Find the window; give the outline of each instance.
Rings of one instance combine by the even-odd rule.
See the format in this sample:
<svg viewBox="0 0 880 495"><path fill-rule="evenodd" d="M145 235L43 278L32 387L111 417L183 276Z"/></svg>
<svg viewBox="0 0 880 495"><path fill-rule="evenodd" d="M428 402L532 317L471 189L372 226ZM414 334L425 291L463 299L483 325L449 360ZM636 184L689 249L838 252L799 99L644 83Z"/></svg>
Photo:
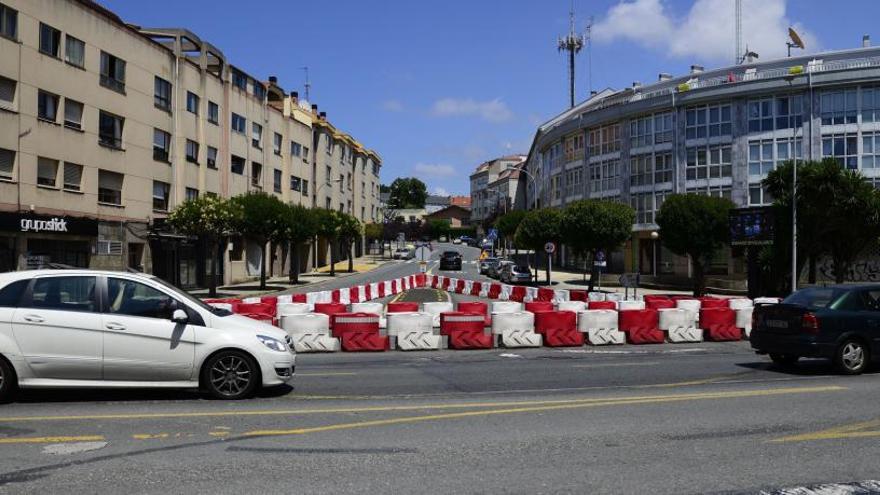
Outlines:
<svg viewBox="0 0 880 495"><path fill-rule="evenodd" d="M261 147L262 131L262 126L254 121L252 124L252 146L258 149L262 149Z"/></svg>
<svg viewBox="0 0 880 495"><path fill-rule="evenodd" d="M847 133L845 134L823 135L822 139L823 151L823 157L832 157L836 159L840 166L849 169L858 169L857 133Z"/></svg>
<svg viewBox="0 0 880 495"><path fill-rule="evenodd" d="M199 198L199 193L198 189L187 187L185 189L185 198L187 201L191 201Z"/></svg>
<svg viewBox="0 0 880 495"><path fill-rule="evenodd" d="M262 164L255 162L251 162L251 183L253 187L261 188L262 178Z"/></svg>
<svg viewBox="0 0 880 495"><path fill-rule="evenodd" d="M153 180L153 210L166 211L168 208L168 204L170 188L170 184L163 182Z"/></svg>
<svg viewBox="0 0 880 495"><path fill-rule="evenodd" d="M857 119L857 97L856 88L851 89L822 92L820 98L820 107L821 121L822 125L835 125L856 123Z"/></svg>
<svg viewBox="0 0 880 495"><path fill-rule="evenodd" d="M121 195L124 175L104 170L99 170L98 179L99 179L98 192L98 202L113 205L121 205Z"/></svg>
<svg viewBox="0 0 880 495"><path fill-rule="evenodd" d="M64 125L69 128L76 129L81 129L82 125L83 104L65 97L64 105L65 103L64 114Z"/></svg>
<svg viewBox="0 0 880 495"><path fill-rule="evenodd" d="M186 102L186 107L187 111L197 115L199 114L199 108L200 100L199 96L194 93L187 91Z"/></svg>
<svg viewBox="0 0 880 495"><path fill-rule="evenodd" d="M620 151L620 126L617 124L607 126L593 129L590 131L589 146L590 156L593 156ZM558 155L559 150L554 146L552 161L554 161Z"/></svg>
<svg viewBox="0 0 880 495"><path fill-rule="evenodd" d="M657 114L654 115L654 144L659 144L673 141L672 140L673 134L673 115L670 111L669 113Z"/></svg>
<svg viewBox="0 0 880 495"><path fill-rule="evenodd" d="M256 98L262 101L265 99L266 94L266 90L262 83L254 80L253 85L253 93Z"/></svg>
<svg viewBox="0 0 880 495"><path fill-rule="evenodd" d="M125 74L126 62L106 52L101 51L100 85L124 94L125 86Z"/></svg>
<svg viewBox="0 0 880 495"><path fill-rule="evenodd" d="M207 121L215 125L219 125L219 107L216 103L209 101L208 104L208 110Z"/></svg>
<svg viewBox="0 0 880 495"><path fill-rule="evenodd" d="M103 111L99 111L99 143L112 148L121 149L122 145L122 136L124 124L124 118Z"/></svg>
<svg viewBox="0 0 880 495"><path fill-rule="evenodd" d="M63 189L70 191L81 191L81 185L83 166L81 165L68 162L65 162L63 169Z"/></svg>
<svg viewBox="0 0 880 495"><path fill-rule="evenodd" d="M0 106L11 109L13 109L15 98L17 81L0 76Z"/></svg>
<svg viewBox="0 0 880 495"><path fill-rule="evenodd" d="M37 184L43 186L55 188L56 186L59 161L43 157L38 157L37 178Z"/></svg>
<svg viewBox="0 0 880 495"><path fill-rule="evenodd" d="M96 253L100 255L114 255L118 256L122 254L122 242L115 240L104 239L98 238L96 248Z"/></svg>
<svg viewBox="0 0 880 495"><path fill-rule="evenodd" d="M328 155L332 153L333 143L332 144L332 139L329 135L325 135L325 142L326 148L325 150Z"/></svg>
<svg viewBox="0 0 880 495"><path fill-rule="evenodd" d="M245 164L246 162L244 158L236 155L231 155L231 172L235 174L242 175L244 172Z"/></svg>
<svg viewBox="0 0 880 495"><path fill-rule="evenodd" d="M564 141L565 157L566 162L569 162L577 160L582 160L584 157L584 142L585 140L583 132L566 137Z"/></svg>
<svg viewBox="0 0 880 495"><path fill-rule="evenodd" d="M309 181L304 179L302 181L302 194L304 195L308 195L309 193Z"/></svg>
<svg viewBox="0 0 880 495"><path fill-rule="evenodd" d="M650 117L641 118L630 121L630 146L633 148L648 146L653 144L653 119Z"/></svg>
<svg viewBox="0 0 880 495"><path fill-rule="evenodd" d="M764 176L775 168L775 162L773 158L774 144L772 140L764 140L762 141L751 141L749 144L749 175L756 176Z"/></svg>
<svg viewBox="0 0 880 495"><path fill-rule="evenodd" d="M775 98L775 106L776 128L779 129L796 128L802 126L803 118L803 97L799 95L792 95L794 96L780 97Z"/></svg>
<svg viewBox="0 0 880 495"><path fill-rule="evenodd" d="M687 180L727 177L731 177L731 145L714 145L689 148L687 149L686 176Z"/></svg>
<svg viewBox="0 0 880 495"><path fill-rule="evenodd" d="M23 295L30 283L30 278L13 282L0 289L0 307L13 308L18 306Z"/></svg>
<svg viewBox="0 0 880 495"><path fill-rule="evenodd" d="M290 152L292 156L297 156L297 157L301 156L302 152L302 145L294 141L291 141L291 150Z"/></svg>
<svg viewBox="0 0 880 495"><path fill-rule="evenodd" d="M749 132L770 131L774 129L773 108L773 98L754 101L750 101L748 105L749 117Z"/></svg>
<svg viewBox="0 0 880 495"><path fill-rule="evenodd" d="M802 159L802 138L797 138L793 140L790 138L778 138L776 141L776 165L778 166L783 162L791 159L795 157L798 159Z"/></svg>
<svg viewBox="0 0 880 495"><path fill-rule="evenodd" d="M54 123L56 121L59 98L57 95L40 90L38 92L38 116L40 119L50 121Z"/></svg>
<svg viewBox="0 0 880 495"><path fill-rule="evenodd" d="M282 193L282 171L278 169L273 169L273 189L275 193Z"/></svg>
<svg viewBox="0 0 880 495"><path fill-rule="evenodd" d="M749 184L749 204L752 206L756 206L772 204L773 198L767 189L760 184Z"/></svg>
<svg viewBox="0 0 880 495"><path fill-rule="evenodd" d="M39 49L41 53L57 58L59 55L59 51L61 32L58 30L44 23L40 23L40 47Z"/></svg>
<svg viewBox="0 0 880 495"><path fill-rule="evenodd" d="M6 149L0 148L0 180L12 180L16 153L15 151Z"/></svg>
<svg viewBox="0 0 880 495"><path fill-rule="evenodd" d="M107 279L107 291L108 297L107 312L111 314L123 315L127 316L170 320L177 302L170 296L154 288L139 282L111 277Z"/></svg>
<svg viewBox="0 0 880 495"><path fill-rule="evenodd" d="M154 79L154 106L167 111L171 111L171 83L157 76Z"/></svg>
<svg viewBox="0 0 880 495"><path fill-rule="evenodd" d="M309 162L309 148L304 146L302 152L302 157L304 162L307 163Z"/></svg>
<svg viewBox="0 0 880 495"><path fill-rule="evenodd" d="M691 194L695 194L714 197L720 197L730 199L732 194L731 190L731 186L712 186L707 185L703 186L686 188L686 193Z"/></svg>
<svg viewBox="0 0 880 495"><path fill-rule="evenodd" d="M880 169L880 133L863 133L862 138L862 169Z"/></svg>
<svg viewBox="0 0 880 495"><path fill-rule="evenodd" d="M18 12L0 3L0 36L1 36L15 40L17 39L17 18Z"/></svg>
<svg viewBox="0 0 880 495"><path fill-rule="evenodd" d="M707 106L691 107L686 110L686 139L726 136L731 134L731 106L728 104Z"/></svg>
<svg viewBox="0 0 880 495"><path fill-rule="evenodd" d="M65 38L65 58L66 62L80 68L84 68L85 48L84 42L68 34Z"/></svg>
<svg viewBox="0 0 880 495"><path fill-rule="evenodd" d="M345 178L344 174L340 174L339 177L339 188L340 192L344 192L345 190Z"/></svg>
<svg viewBox="0 0 880 495"><path fill-rule="evenodd" d="M290 189L294 191L300 191L301 189L301 180L298 176L291 175L290 178Z"/></svg>
<svg viewBox="0 0 880 495"><path fill-rule="evenodd" d="M169 162L171 135L163 130L154 128L153 155L154 160L165 162Z"/></svg>
<svg viewBox="0 0 880 495"><path fill-rule="evenodd" d="M798 127L802 126L802 95L789 96L748 101L749 132L761 132Z"/></svg>
<svg viewBox="0 0 880 495"><path fill-rule="evenodd" d="M41 309L67 311L92 312L97 311L96 296L96 276L51 276L49 277L39 277L34 280L31 299L29 307Z"/></svg>
<svg viewBox="0 0 880 495"><path fill-rule="evenodd" d="M281 155L282 149L282 135L278 133L273 133L273 151L275 155Z"/></svg>
<svg viewBox="0 0 880 495"><path fill-rule="evenodd" d="M217 168L216 162L217 152L218 152L217 148L208 145L207 150L207 154L206 163L208 168L215 169Z"/></svg>
<svg viewBox="0 0 880 495"><path fill-rule="evenodd" d="M632 194L630 200L632 208L636 211L636 219L635 223L640 224L649 224L654 222L655 211L659 209L659 204L655 210L655 199L654 194L649 192L650 193Z"/></svg>
<svg viewBox="0 0 880 495"><path fill-rule="evenodd" d="M232 82L233 86L245 91L247 90L247 76L240 71L236 69L232 69Z"/></svg>
<svg viewBox="0 0 880 495"><path fill-rule="evenodd" d="M880 87L868 87L861 89L861 109L862 121L863 123L874 122L880 122Z"/></svg>
<svg viewBox="0 0 880 495"><path fill-rule="evenodd" d="M630 160L630 185L633 186L649 185L653 184L653 156L650 154L640 155L632 156Z"/></svg>
<svg viewBox="0 0 880 495"><path fill-rule="evenodd" d="M243 117L235 113L232 113L231 123L233 131L241 134L245 134L246 130L246 119Z"/></svg>
<svg viewBox="0 0 880 495"><path fill-rule="evenodd" d="M607 191L615 191L620 188L619 181L620 175L618 159L612 159L590 164L590 190L594 193L599 193Z"/></svg>
<svg viewBox="0 0 880 495"><path fill-rule="evenodd" d="M188 139L186 141L186 161L191 163L198 164L199 148L199 143Z"/></svg>
<svg viewBox="0 0 880 495"><path fill-rule="evenodd" d="M655 175L654 180L656 184L672 182L673 178L673 158L672 153L657 153L654 157L654 171Z"/></svg>

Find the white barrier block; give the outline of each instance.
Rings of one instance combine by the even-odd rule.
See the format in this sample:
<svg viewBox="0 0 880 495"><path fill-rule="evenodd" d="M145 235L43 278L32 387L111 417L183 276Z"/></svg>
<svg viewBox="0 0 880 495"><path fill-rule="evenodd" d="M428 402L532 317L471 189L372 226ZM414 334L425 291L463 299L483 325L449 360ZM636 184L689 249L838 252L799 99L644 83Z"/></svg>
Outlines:
<svg viewBox="0 0 880 495"><path fill-rule="evenodd" d="M606 298L606 294L602 292L597 292L593 291L595 292L588 292L587 296L589 301L604 301Z"/></svg>
<svg viewBox="0 0 880 495"><path fill-rule="evenodd" d="M753 303L750 299L742 298L733 298L729 300L729 305L730 309L739 310L753 307Z"/></svg>
<svg viewBox="0 0 880 495"><path fill-rule="evenodd" d="M504 313L508 313L521 312L523 308L523 304L515 301L493 301L491 304L491 312L494 318L494 314Z"/></svg>
<svg viewBox="0 0 880 495"><path fill-rule="evenodd" d="M530 312L519 311L509 312L493 313L491 326L493 334L502 335L504 331L509 331L516 330L534 332L534 314Z"/></svg>
<svg viewBox="0 0 880 495"><path fill-rule="evenodd" d="M436 281L437 279L437 285L436 283L437 288L442 288L444 284L444 279L448 277L446 277L441 275L435 275Z"/></svg>
<svg viewBox="0 0 880 495"><path fill-rule="evenodd" d="M689 310L678 308L659 309L659 328L667 333L668 340L673 343L688 342L701 342L703 339L703 331L695 326L693 316Z"/></svg>
<svg viewBox="0 0 880 495"><path fill-rule="evenodd" d="M398 313L387 313L387 320L388 336L395 336L405 332L432 332L433 326L433 314L425 312L402 312Z"/></svg>
<svg viewBox="0 0 880 495"><path fill-rule="evenodd" d="M350 298L350 293L349 288L340 288L339 291L339 302L342 304L348 305L352 302Z"/></svg>
<svg viewBox="0 0 880 495"><path fill-rule="evenodd" d="M490 289L491 284L488 282L482 282L481 285L481 289L479 293L479 297L484 298L488 298L488 294Z"/></svg>
<svg viewBox="0 0 880 495"><path fill-rule="evenodd" d="M754 299L754 304L777 304L780 302L780 298L772 297L759 297Z"/></svg>
<svg viewBox="0 0 880 495"><path fill-rule="evenodd" d="M370 300L379 298L379 283L378 282L369 284L370 288ZM368 301L363 301L366 302Z"/></svg>
<svg viewBox="0 0 880 495"><path fill-rule="evenodd" d="M404 277L401 279L403 286L403 290L410 290L410 281L409 277Z"/></svg>
<svg viewBox="0 0 880 495"><path fill-rule="evenodd" d="M582 311L578 313L577 318L578 331L585 333L592 329L601 329L599 328L618 330L618 312L614 310L600 309Z"/></svg>
<svg viewBox="0 0 880 495"><path fill-rule="evenodd" d="M536 287L526 287L526 295L524 299L524 302L529 302L533 301L537 298L538 294L538 288Z"/></svg>
<svg viewBox="0 0 880 495"><path fill-rule="evenodd" d="M590 329L587 333L587 341L592 345L620 345L625 343L625 336L624 332L617 330L596 328L598 329Z"/></svg>
<svg viewBox="0 0 880 495"><path fill-rule="evenodd" d="M511 348L534 347L542 347L542 336L531 330L515 329L513 330L503 330L501 333L501 344L505 347Z"/></svg>
<svg viewBox="0 0 880 495"><path fill-rule="evenodd" d="M558 304L562 302L568 302L570 296L569 291L564 289L558 289L554 291L553 302Z"/></svg>
<svg viewBox="0 0 880 495"><path fill-rule="evenodd" d="M644 301L640 300L622 300L618 302L618 308L620 311L629 310L644 310L646 307Z"/></svg>
<svg viewBox="0 0 880 495"><path fill-rule="evenodd" d="M605 296L605 300L608 301L618 302L622 300L623 300L623 295L619 293L606 293Z"/></svg>
<svg viewBox="0 0 880 495"><path fill-rule="evenodd" d="M498 299L504 301L508 301L512 291L512 286L504 284L501 284L501 288Z"/></svg>
<svg viewBox="0 0 880 495"><path fill-rule="evenodd" d="M440 314L446 312L454 312L454 307L452 302L425 302L423 305L423 311L432 315L432 327L440 327Z"/></svg>
<svg viewBox="0 0 880 495"><path fill-rule="evenodd" d="M262 302L260 297L247 297L242 299L242 303L251 304L260 303Z"/></svg>
<svg viewBox="0 0 880 495"><path fill-rule="evenodd" d="M557 310L562 311L568 311L577 312L586 311L587 307L586 303L582 301L562 301L557 303Z"/></svg>
<svg viewBox="0 0 880 495"><path fill-rule="evenodd" d="M290 294L283 294L285 295L281 295L277 296L277 303L289 303L293 302L292 299L292 295Z"/></svg>
<svg viewBox="0 0 880 495"><path fill-rule="evenodd" d="M332 291L326 290L319 292L318 302L323 303L331 303L332 301Z"/></svg>
<svg viewBox="0 0 880 495"><path fill-rule="evenodd" d="M691 313L694 322L698 322L701 305L701 301L694 299L680 299L676 301L676 306L677 308L686 310Z"/></svg>
<svg viewBox="0 0 880 495"><path fill-rule="evenodd" d="M464 294L471 294L473 287L473 281L471 280L466 280L464 284Z"/></svg>
<svg viewBox="0 0 880 495"><path fill-rule="evenodd" d="M753 308L749 307L736 310L736 319L735 326L744 330L746 338L750 337L750 334L752 330L752 322Z"/></svg>
<svg viewBox="0 0 880 495"><path fill-rule="evenodd" d="M396 343L397 349L404 351L413 350L436 350L440 349L442 340L440 335L435 334L431 331L416 331L406 330L400 332L397 336Z"/></svg>
<svg viewBox="0 0 880 495"><path fill-rule="evenodd" d="M351 303L351 313L364 313L375 314L379 316L379 324L380 328L386 328L387 322L384 310L384 306L382 303L374 302L364 302L360 303Z"/></svg>
<svg viewBox="0 0 880 495"><path fill-rule="evenodd" d="M310 292L306 294L306 303L311 307L309 308L314 308L314 304L318 302L319 302L320 294L319 292Z"/></svg>
<svg viewBox="0 0 880 495"><path fill-rule="evenodd" d="M279 326L290 335L305 333L318 333L328 335L330 334L329 324L330 320L328 315L321 313L297 313L281 316Z"/></svg>
<svg viewBox="0 0 880 495"><path fill-rule="evenodd" d="M673 343L694 342L703 342L703 330L697 327L692 323L687 326L682 326L672 327L667 330L666 329L668 341Z"/></svg>
<svg viewBox="0 0 880 495"><path fill-rule="evenodd" d="M394 294L392 281L391 283L390 279L389 281L385 281L383 282L384 286L384 292L386 296L389 296Z"/></svg>
<svg viewBox="0 0 880 495"><path fill-rule="evenodd" d="M312 310L307 303L297 303L287 302L285 303L278 303L276 309L276 313L278 317L282 317L287 315L296 314L303 314L308 313Z"/></svg>

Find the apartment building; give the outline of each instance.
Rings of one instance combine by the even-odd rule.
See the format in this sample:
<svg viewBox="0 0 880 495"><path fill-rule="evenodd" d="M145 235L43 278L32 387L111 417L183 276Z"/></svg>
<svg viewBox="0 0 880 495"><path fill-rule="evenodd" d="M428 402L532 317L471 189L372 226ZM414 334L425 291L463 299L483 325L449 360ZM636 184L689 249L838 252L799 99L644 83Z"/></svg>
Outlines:
<svg viewBox="0 0 880 495"><path fill-rule="evenodd" d="M0 157L0 272L55 263L109 269L132 268L152 273L183 286L201 285L209 267L201 242L170 231L162 222L170 210L185 200L205 194L230 197L250 191L264 191L290 203L339 209L356 215L364 223L377 219L380 156L332 126L313 104L300 100L296 92L286 93L272 76L265 82L229 62L220 49L186 29L135 27L91 0L1 0L0 5ZM217 254L226 283L256 276L262 252L245 239L235 239ZM349 188L336 191L336 177Z"/></svg>
<svg viewBox="0 0 880 495"><path fill-rule="evenodd" d="M480 164L470 178L471 223L480 229L482 222L511 209L517 200L518 190L519 173L511 175L513 170L524 162L526 155L510 155L497 158ZM510 180L516 181L512 186Z"/></svg>

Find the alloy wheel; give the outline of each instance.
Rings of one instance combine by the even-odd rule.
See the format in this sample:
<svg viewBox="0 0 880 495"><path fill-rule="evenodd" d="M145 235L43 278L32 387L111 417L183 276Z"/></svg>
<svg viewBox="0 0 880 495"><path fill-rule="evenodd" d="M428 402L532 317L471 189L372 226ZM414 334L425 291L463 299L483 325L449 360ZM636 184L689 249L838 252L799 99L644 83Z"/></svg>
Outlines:
<svg viewBox="0 0 880 495"><path fill-rule="evenodd" d="M231 397L239 395L249 387L252 379L252 371L249 364L240 356L229 355L217 360L211 368L209 378L212 386L219 394L227 397Z"/></svg>
<svg viewBox="0 0 880 495"><path fill-rule="evenodd" d="M853 342L849 342L844 345L841 354L841 361L846 368L850 370L856 370L862 367L865 357L863 348L859 343Z"/></svg>

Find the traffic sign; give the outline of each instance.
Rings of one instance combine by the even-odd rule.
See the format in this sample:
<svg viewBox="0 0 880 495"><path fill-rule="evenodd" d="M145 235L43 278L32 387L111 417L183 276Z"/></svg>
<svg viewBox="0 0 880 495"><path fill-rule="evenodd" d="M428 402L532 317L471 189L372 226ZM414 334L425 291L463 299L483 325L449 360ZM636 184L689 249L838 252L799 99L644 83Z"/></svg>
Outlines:
<svg viewBox="0 0 880 495"><path fill-rule="evenodd" d="M600 250L601 251L597 251L594 261L594 266L599 267L606 267L607 265L606 259L604 251Z"/></svg>
<svg viewBox="0 0 880 495"><path fill-rule="evenodd" d="M432 253L430 249L425 246L421 246L415 250L415 257L418 261L423 262L427 262L430 258Z"/></svg>
<svg viewBox="0 0 880 495"><path fill-rule="evenodd" d="M555 252L556 248L555 243L551 242L547 242L544 246L544 249L547 254L551 254Z"/></svg>
<svg viewBox="0 0 880 495"><path fill-rule="evenodd" d="M493 228L490 228L488 232L487 239L491 241L493 241L497 240L498 236L498 234L497 229Z"/></svg>

